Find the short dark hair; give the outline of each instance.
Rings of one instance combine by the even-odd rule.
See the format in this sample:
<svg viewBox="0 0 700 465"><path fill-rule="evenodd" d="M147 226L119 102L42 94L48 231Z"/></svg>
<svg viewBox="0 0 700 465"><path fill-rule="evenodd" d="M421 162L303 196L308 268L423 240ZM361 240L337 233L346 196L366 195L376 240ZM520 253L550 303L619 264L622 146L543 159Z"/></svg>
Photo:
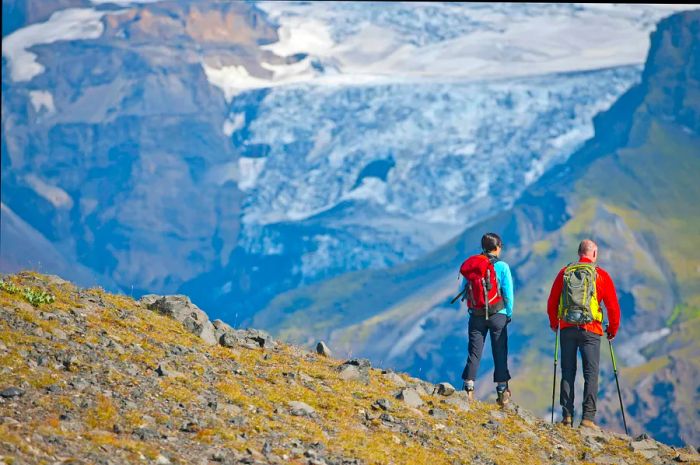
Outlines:
<svg viewBox="0 0 700 465"><path fill-rule="evenodd" d="M493 251L497 248L502 246L502 241L499 235L495 233L487 233L482 236L481 241L481 246L484 252L488 253Z"/></svg>

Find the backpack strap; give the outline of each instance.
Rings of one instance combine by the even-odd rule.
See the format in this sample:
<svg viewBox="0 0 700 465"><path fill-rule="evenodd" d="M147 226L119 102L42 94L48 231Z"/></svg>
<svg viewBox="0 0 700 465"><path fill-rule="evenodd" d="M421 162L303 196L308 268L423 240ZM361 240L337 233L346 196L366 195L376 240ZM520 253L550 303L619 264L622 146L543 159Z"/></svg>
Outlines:
<svg viewBox="0 0 700 465"><path fill-rule="evenodd" d="M495 264L500 261L501 261L499 257L492 255L488 253L484 253L484 254L489 260L491 264L494 268L494 273L496 272L495 268ZM499 297L504 298L501 291L500 285L497 285L497 293ZM496 273L496 280L498 284L500 284L498 281L498 276Z"/></svg>

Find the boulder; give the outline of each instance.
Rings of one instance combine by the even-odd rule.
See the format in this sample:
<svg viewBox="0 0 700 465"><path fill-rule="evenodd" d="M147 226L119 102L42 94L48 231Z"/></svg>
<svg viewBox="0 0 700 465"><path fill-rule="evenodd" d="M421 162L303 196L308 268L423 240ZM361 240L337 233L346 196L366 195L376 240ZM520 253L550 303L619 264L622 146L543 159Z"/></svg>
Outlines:
<svg viewBox="0 0 700 465"><path fill-rule="evenodd" d="M318 354L326 357L331 357L332 353L328 346L323 341L319 341L316 347L316 350Z"/></svg>
<svg viewBox="0 0 700 465"><path fill-rule="evenodd" d="M413 387L419 395L424 396L431 396L434 391L434 387L432 386L427 386L423 383L419 383L413 386Z"/></svg>
<svg viewBox="0 0 700 465"><path fill-rule="evenodd" d="M423 401L417 390L412 388L403 388L400 392L396 397L401 400L409 406L415 408L417 408L423 405Z"/></svg>
<svg viewBox="0 0 700 465"><path fill-rule="evenodd" d="M305 403L300 401L291 401L287 403L290 408L290 414L294 416L313 416L315 413L315 411L312 407Z"/></svg>
<svg viewBox="0 0 700 465"><path fill-rule="evenodd" d="M7 398L19 397L23 395L25 391L17 387L9 387L0 391L0 397Z"/></svg>
<svg viewBox="0 0 700 465"><path fill-rule="evenodd" d="M464 412L470 412L470 406L468 401L456 396L452 396L445 399L441 402L446 404L451 405Z"/></svg>
<svg viewBox="0 0 700 465"><path fill-rule="evenodd" d="M394 385L398 387L402 388L407 386L407 384L402 377L397 374L393 372L385 372L382 376L388 381Z"/></svg>
<svg viewBox="0 0 700 465"><path fill-rule="evenodd" d="M361 369L367 369L371 368L371 362L367 359L352 359L345 362L345 364L352 365L359 367Z"/></svg>
<svg viewBox="0 0 700 465"><path fill-rule="evenodd" d="M238 345L239 341L235 334L233 331L225 331L219 338L219 344L225 347L232 348Z"/></svg>
<svg viewBox="0 0 700 465"><path fill-rule="evenodd" d="M358 367L351 365L342 365L339 370L340 374L339 373L340 378L346 381L353 380L360 380L362 376Z"/></svg>
<svg viewBox="0 0 700 465"><path fill-rule="evenodd" d="M386 411L390 411L391 409L391 404L389 400L385 399L379 399L371 406L376 409L380 409Z"/></svg>
<svg viewBox="0 0 700 465"><path fill-rule="evenodd" d="M657 450L658 446L656 442L650 439L644 439L640 440L637 440L630 443L630 449L635 452L651 450Z"/></svg>
<svg viewBox="0 0 700 465"><path fill-rule="evenodd" d="M222 335L229 331L233 329L231 326L219 319L215 319L212 323L214 330L215 337L217 341L220 341Z"/></svg>
<svg viewBox="0 0 700 465"><path fill-rule="evenodd" d="M154 303L158 300L162 298L162 296L153 294L148 294L143 296L139 299L139 303L147 307L148 307Z"/></svg>
<svg viewBox="0 0 700 465"><path fill-rule="evenodd" d="M369 372L371 365L368 359L354 359L346 361L338 369L341 379L348 380L355 380L360 381L366 384L369 384Z"/></svg>
<svg viewBox="0 0 700 465"><path fill-rule="evenodd" d="M249 329L243 331L245 339L256 344L262 348L273 348L277 346L277 342L267 333L265 331L254 329Z"/></svg>
<svg viewBox="0 0 700 465"><path fill-rule="evenodd" d="M435 386L434 392L440 395L445 396L450 396L455 393L455 389L451 384L446 382L442 382Z"/></svg>
<svg viewBox="0 0 700 465"><path fill-rule="evenodd" d="M188 331L200 337L206 343L210 345L216 344L215 329L205 313L190 301L189 297L182 295L174 295L170 296L165 296L148 305L148 308L152 310L180 321Z"/></svg>

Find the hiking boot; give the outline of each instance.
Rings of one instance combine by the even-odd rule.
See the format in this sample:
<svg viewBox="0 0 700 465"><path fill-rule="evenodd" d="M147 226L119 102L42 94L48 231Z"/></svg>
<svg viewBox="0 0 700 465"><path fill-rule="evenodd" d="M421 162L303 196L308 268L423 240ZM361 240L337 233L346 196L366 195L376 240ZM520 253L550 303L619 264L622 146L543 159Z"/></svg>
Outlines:
<svg viewBox="0 0 700 465"><path fill-rule="evenodd" d="M463 390L466 391L468 400L471 401L474 399L474 382L465 380L463 386Z"/></svg>
<svg viewBox="0 0 700 465"><path fill-rule="evenodd" d="M561 422L562 425L570 427L573 427L573 417L571 416L564 416Z"/></svg>
<svg viewBox="0 0 700 465"><path fill-rule="evenodd" d="M502 407L509 403L511 395L511 392L507 385L500 386L500 384L497 388L497 403Z"/></svg>
<svg viewBox="0 0 700 465"><path fill-rule="evenodd" d="M583 428L582 427L594 429L599 429L599 428L594 422L594 421L586 419L582 419L582 420L579 427Z"/></svg>

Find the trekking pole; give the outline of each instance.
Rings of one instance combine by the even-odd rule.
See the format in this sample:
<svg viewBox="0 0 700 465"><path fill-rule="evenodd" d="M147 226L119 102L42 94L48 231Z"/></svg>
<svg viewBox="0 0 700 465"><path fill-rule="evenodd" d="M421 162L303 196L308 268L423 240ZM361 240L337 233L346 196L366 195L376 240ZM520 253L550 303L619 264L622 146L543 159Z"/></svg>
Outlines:
<svg viewBox="0 0 700 465"><path fill-rule="evenodd" d="M551 419L552 425L554 422L554 408L555 402L556 380L557 368L559 345L559 331L560 325L558 321L557 327L555 343L554 362L553 384L552 393L552 402Z"/></svg>
<svg viewBox="0 0 700 465"><path fill-rule="evenodd" d="M621 392L620 389L615 357L613 348L611 340L608 340L613 367L616 383L617 389L621 410L625 433L629 435L627 426L626 421L623 403L621 396Z"/></svg>

